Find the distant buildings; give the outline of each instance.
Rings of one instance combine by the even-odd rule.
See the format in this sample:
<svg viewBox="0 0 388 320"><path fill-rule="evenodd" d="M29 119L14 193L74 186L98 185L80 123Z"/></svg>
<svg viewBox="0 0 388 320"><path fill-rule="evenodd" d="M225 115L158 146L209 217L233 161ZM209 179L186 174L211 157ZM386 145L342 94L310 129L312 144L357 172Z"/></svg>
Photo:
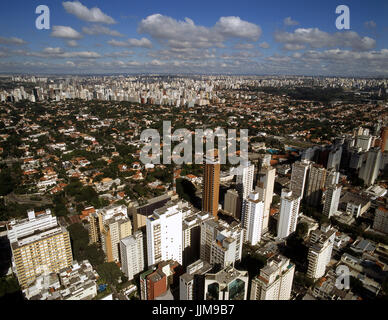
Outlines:
<svg viewBox="0 0 388 320"><path fill-rule="evenodd" d="M205 300L247 300L248 279L248 275L246 271L242 271L236 270L233 266L229 266L215 274L207 274L205 277L205 283L204 294Z"/></svg>
<svg viewBox="0 0 388 320"><path fill-rule="evenodd" d="M268 263L261 270L259 275L252 279L252 283L250 299L253 300L290 300L291 292L295 269L295 265L288 259L280 255L276 255L266 262Z"/></svg>
<svg viewBox="0 0 388 320"><path fill-rule="evenodd" d="M313 279L317 279L322 277L325 274L326 268L331 258L333 246L335 238L335 230L330 228L330 226L322 226L320 230L316 230L311 232L310 241L310 245L308 255L308 265L307 276Z"/></svg>
<svg viewBox="0 0 388 320"><path fill-rule="evenodd" d="M71 266L73 257L71 247L69 234L67 230L58 224L56 217L51 215L51 211L47 210L44 212L36 213L32 210L28 212L28 219L17 220L13 220L7 225L8 237L12 251L12 263L14 271L22 288L25 288L34 282L38 276L44 273L57 273L62 269Z"/></svg>

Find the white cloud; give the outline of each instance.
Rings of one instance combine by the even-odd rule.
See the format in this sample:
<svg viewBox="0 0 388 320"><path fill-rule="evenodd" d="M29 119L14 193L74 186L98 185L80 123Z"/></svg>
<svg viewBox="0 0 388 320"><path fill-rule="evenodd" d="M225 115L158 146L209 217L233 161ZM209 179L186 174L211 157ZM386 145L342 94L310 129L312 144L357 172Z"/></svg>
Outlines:
<svg viewBox="0 0 388 320"><path fill-rule="evenodd" d="M70 40L66 42L67 44L67 46L72 47L78 47L78 42L74 40Z"/></svg>
<svg viewBox="0 0 388 320"><path fill-rule="evenodd" d="M288 50L290 51L297 50L301 50L306 48L306 46L301 44L286 43L283 47L284 50Z"/></svg>
<svg viewBox="0 0 388 320"><path fill-rule="evenodd" d="M28 43L22 39L15 37L5 38L7 37L0 37L0 44L11 45L22 45Z"/></svg>
<svg viewBox="0 0 388 320"><path fill-rule="evenodd" d="M114 24L117 22L113 18L103 13L99 8L95 7L90 9L83 5L81 2L77 1L72 2L68 1L67 2L63 2L63 6L68 13L74 15L78 18L84 21L96 23Z"/></svg>
<svg viewBox="0 0 388 320"><path fill-rule="evenodd" d="M250 43L239 43L235 45L234 48L237 49L252 49L254 48L254 44Z"/></svg>
<svg viewBox="0 0 388 320"><path fill-rule="evenodd" d="M83 38L82 34L70 27L66 26L53 26L51 36L54 37L66 39L78 40L82 38Z"/></svg>
<svg viewBox="0 0 388 320"><path fill-rule="evenodd" d="M332 34L322 31L317 28L310 28L306 29L302 28L298 28L292 33L281 31L275 32L275 40L278 42L299 45L308 45L314 48L344 47L355 49L356 50L368 50L375 47L376 43L374 39L367 37L360 37L355 31L337 32Z"/></svg>
<svg viewBox="0 0 388 320"><path fill-rule="evenodd" d="M215 30L226 37L235 38L241 38L248 39L253 41L257 41L261 35L262 32L260 27L254 24L240 19L240 17L231 16L229 17L221 17L215 26Z"/></svg>
<svg viewBox="0 0 388 320"><path fill-rule="evenodd" d="M299 25L299 22L291 19L291 17L288 17L283 20L284 25L288 26L292 26Z"/></svg>
<svg viewBox="0 0 388 320"><path fill-rule="evenodd" d="M108 41L108 45L109 44L116 47L137 47L148 48L152 48L152 44L150 40L144 37L140 39L136 39L132 38L125 41L121 41L113 40Z"/></svg>
<svg viewBox="0 0 388 320"><path fill-rule="evenodd" d="M261 28L255 24L242 20L238 17L221 17L215 25L210 28L202 26L196 25L193 20L186 18L181 22L170 17L159 14L153 14L142 20L139 25L138 32L146 34L171 48L210 48L214 47L223 48L226 40L234 38L239 39L245 39L257 41L261 34Z"/></svg>
<svg viewBox="0 0 388 320"><path fill-rule="evenodd" d="M109 28L103 26L97 25L92 25L94 26L84 27L83 27L82 31L87 34L90 35L108 35L118 37L122 37L123 35L117 31L109 29Z"/></svg>
<svg viewBox="0 0 388 320"><path fill-rule="evenodd" d="M259 44L259 47L266 49L270 47L270 46L267 42L263 42Z"/></svg>

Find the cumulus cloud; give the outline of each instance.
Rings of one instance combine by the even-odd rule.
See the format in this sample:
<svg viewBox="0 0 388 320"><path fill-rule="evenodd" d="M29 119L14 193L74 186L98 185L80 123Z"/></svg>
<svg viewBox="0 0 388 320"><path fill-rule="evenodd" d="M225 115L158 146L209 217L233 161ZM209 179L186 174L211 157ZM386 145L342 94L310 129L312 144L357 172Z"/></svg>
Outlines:
<svg viewBox="0 0 388 320"><path fill-rule="evenodd" d="M67 39L78 40L82 38L83 38L82 34L70 27L66 26L53 26L52 29L53 30L51 34L52 37Z"/></svg>
<svg viewBox="0 0 388 320"><path fill-rule="evenodd" d="M63 6L68 13L74 15L81 20L89 22L110 24L114 24L117 22L113 18L103 13L99 8L95 7L90 9L85 6L79 1L69 2L71 1L63 2Z"/></svg>
<svg viewBox="0 0 388 320"><path fill-rule="evenodd" d="M66 42L67 46L72 47L78 47L78 42L74 40L70 40Z"/></svg>
<svg viewBox="0 0 388 320"><path fill-rule="evenodd" d="M287 43L283 46L284 51L285 50L291 51L296 50L301 50L306 48L306 46L301 44Z"/></svg>
<svg viewBox="0 0 388 320"><path fill-rule="evenodd" d="M284 25L288 26L292 26L299 25L299 22L291 19L291 17L288 17L283 20Z"/></svg>
<svg viewBox="0 0 388 320"><path fill-rule="evenodd" d="M148 48L152 48L152 44L150 40L146 38L142 37L144 38L138 39L132 38L125 41L121 41L113 40L108 41L108 44L115 47L137 47Z"/></svg>
<svg viewBox="0 0 388 320"><path fill-rule="evenodd" d="M239 44L235 44L234 47L236 49L252 49L254 48L254 44L250 43L237 43Z"/></svg>
<svg viewBox="0 0 388 320"><path fill-rule="evenodd" d="M82 28L83 33L90 35L108 35L116 37L122 37L123 35L117 31L116 31L100 25L92 25L94 26L84 27Z"/></svg>
<svg viewBox="0 0 388 320"><path fill-rule="evenodd" d="M0 37L0 44L11 45L22 45L28 43L22 39L15 37L5 38L7 37Z"/></svg>
<svg viewBox="0 0 388 320"><path fill-rule="evenodd" d="M262 32L260 27L254 24L240 19L240 17L231 16L229 17L221 17L214 27L215 31L223 35L227 38L241 38L248 39L253 41L257 41L261 35Z"/></svg>
<svg viewBox="0 0 388 320"><path fill-rule="evenodd" d="M242 20L238 17L221 17L214 26L210 28L202 26L196 25L193 20L186 18L181 22L170 17L159 14L153 14L142 20L139 25L138 32L149 35L160 42L172 48L206 48L217 47L221 48L225 46L224 42L229 39L244 39L253 41L257 41L261 34L261 28L255 24Z"/></svg>
<svg viewBox="0 0 388 320"><path fill-rule="evenodd" d="M259 48L260 46L261 48L266 49L270 47L270 46L267 42L263 42L259 44Z"/></svg>
<svg viewBox="0 0 388 320"><path fill-rule="evenodd" d="M317 28L298 28L292 33L281 31L275 32L275 40L278 42L296 45L307 45L313 48L328 48L332 47L349 48L356 50L368 50L373 49L376 45L376 41L369 37L360 37L355 31L337 32L332 34L322 31Z"/></svg>

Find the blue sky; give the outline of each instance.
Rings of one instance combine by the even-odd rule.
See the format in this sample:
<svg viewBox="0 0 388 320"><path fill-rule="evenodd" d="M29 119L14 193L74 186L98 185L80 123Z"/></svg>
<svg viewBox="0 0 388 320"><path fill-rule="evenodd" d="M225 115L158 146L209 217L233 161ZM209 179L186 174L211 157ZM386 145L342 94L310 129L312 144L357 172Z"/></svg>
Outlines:
<svg viewBox="0 0 388 320"><path fill-rule="evenodd" d="M1 0L0 6L0 73L33 73L132 73L143 72L166 73L279 74L330 75L347 76L388 76L388 2L383 0L361 1L303 1L299 0L289 1L279 0L263 1L255 0L225 1L217 0L177 1L89 0L73 1L45 0L15 1ZM35 28L35 8L43 3L50 8L50 30L39 30ZM336 15L335 8L342 4L348 5L350 10L350 30L337 30L335 26Z"/></svg>

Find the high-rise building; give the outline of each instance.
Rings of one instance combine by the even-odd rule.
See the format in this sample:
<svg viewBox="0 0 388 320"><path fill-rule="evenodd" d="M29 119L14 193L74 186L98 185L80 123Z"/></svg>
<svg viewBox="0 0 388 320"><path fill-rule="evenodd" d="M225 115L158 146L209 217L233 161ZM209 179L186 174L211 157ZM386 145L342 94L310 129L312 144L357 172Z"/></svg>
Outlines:
<svg viewBox="0 0 388 320"><path fill-rule="evenodd" d="M372 145L372 136L368 135L359 135L357 136L356 145L357 147L362 149L362 151L369 151Z"/></svg>
<svg viewBox="0 0 388 320"><path fill-rule="evenodd" d="M290 188L294 195L298 196L302 198L303 198L306 181L308 172L310 166L310 162L308 161L296 161L292 166L291 180L290 184Z"/></svg>
<svg viewBox="0 0 388 320"><path fill-rule="evenodd" d="M277 238L282 239L287 237L296 230L297 220L299 212L300 198L299 196L293 194L293 192L288 189L282 189L280 211L277 229Z"/></svg>
<svg viewBox="0 0 388 320"><path fill-rule="evenodd" d="M388 151L388 127L383 127L381 131L381 152Z"/></svg>
<svg viewBox="0 0 388 320"><path fill-rule="evenodd" d="M295 269L295 265L290 262L290 260L280 255L276 255L266 262L268 263L260 270L260 274L252 280L250 300L289 300L290 298L291 292Z"/></svg>
<svg viewBox="0 0 388 320"><path fill-rule="evenodd" d="M183 213L180 207L179 201L172 201L167 203L164 207L155 210L153 215L148 217L146 222L147 242L147 247L148 265L150 266L158 263L162 261L173 260L177 261L180 264L182 264L182 227Z"/></svg>
<svg viewBox="0 0 388 320"><path fill-rule="evenodd" d="M7 227L7 233L12 252L12 266L21 287L26 288L35 281L37 277L44 273L57 273L62 269L71 266L73 260L69 234L66 229L58 224L56 217L51 215L51 211L47 210L43 212L35 213L33 210L29 210L27 219L17 220L11 220Z"/></svg>
<svg viewBox="0 0 388 320"><path fill-rule="evenodd" d="M270 208L272 203L274 187L275 183L276 169L270 166L262 166L259 172L258 177L258 187L263 189L264 210L262 226L262 232L263 234L267 232L268 228L270 212Z"/></svg>
<svg viewBox="0 0 388 320"><path fill-rule="evenodd" d="M378 176L381 163L382 159L382 155L381 150L376 148L377 149L371 149L367 154L367 159L360 169L358 177L363 180L365 185L369 186L374 184Z"/></svg>
<svg viewBox="0 0 388 320"><path fill-rule="evenodd" d="M230 225L222 220L207 219L201 222L201 238L200 259L209 263L214 264L218 263L224 266L228 265L240 260L242 255L242 248L244 233L241 225L234 222Z"/></svg>
<svg viewBox="0 0 388 320"><path fill-rule="evenodd" d="M325 184L325 189L329 188L332 185L337 185L339 182L340 173L334 169L330 169L332 170L327 170L327 172Z"/></svg>
<svg viewBox="0 0 388 320"><path fill-rule="evenodd" d="M245 238L244 240L248 242L252 245L256 245L261 240L262 232L263 221L264 211L264 202L260 200L258 192L251 192L248 199L244 200L246 202L245 206L245 210L243 213L242 221L242 225L245 230Z"/></svg>
<svg viewBox="0 0 388 320"><path fill-rule="evenodd" d="M325 186L327 171L326 169L319 165L314 164L310 167L305 194L304 198L305 198L307 204L311 206L318 207L321 203L322 193Z"/></svg>
<svg viewBox="0 0 388 320"><path fill-rule="evenodd" d="M204 169L203 180L202 203L202 210L210 213L217 219L218 215L219 199L220 170L220 163L218 157L218 152L216 151L213 157L205 157Z"/></svg>
<svg viewBox="0 0 388 320"><path fill-rule="evenodd" d="M187 267L186 273L180 276L180 283L179 288L180 296L180 300L204 300L204 290L205 274L211 271L212 267L209 263L201 260L198 260L193 263Z"/></svg>
<svg viewBox="0 0 388 320"><path fill-rule="evenodd" d="M254 165L252 164L249 161L244 163L238 168L239 172L239 173L236 178L236 188L238 192L241 199L247 199L250 193L253 189L254 171Z"/></svg>
<svg viewBox="0 0 388 320"><path fill-rule="evenodd" d="M226 195L225 194L224 207L224 211L231 214L233 217L237 218L239 213L238 211L240 207L240 203L239 196L237 191L233 189L228 189Z"/></svg>
<svg viewBox="0 0 388 320"><path fill-rule="evenodd" d="M205 300L247 300L248 278L247 271L240 271L236 269L235 270L233 266L229 266L215 274L207 274L205 277L205 283L204 294Z"/></svg>
<svg viewBox="0 0 388 320"><path fill-rule="evenodd" d="M326 268L331 258L332 252L335 236L335 230L330 228L330 226L323 225L320 230L315 230L311 232L310 239L310 245L308 255L308 266L307 275L309 278L316 279L320 278L325 275Z"/></svg>
<svg viewBox="0 0 388 320"><path fill-rule="evenodd" d="M376 208L374 221L373 228L374 229L383 233L388 234L388 209L382 206L381 206L377 208Z"/></svg>
<svg viewBox="0 0 388 320"><path fill-rule="evenodd" d="M120 262L120 240L129 236L132 234L132 224L127 215L127 207L124 205L112 205L99 210L96 212L98 224L94 223L89 228L95 227L99 232L99 237L101 242L101 246L106 255L107 262ZM98 231L93 231L94 235ZM91 219L96 219L95 217Z"/></svg>
<svg viewBox="0 0 388 320"><path fill-rule="evenodd" d="M324 214L330 218L331 216L337 212L339 204L339 202L341 194L342 186L340 185L332 185L330 186L329 186L325 193L325 200L323 210L323 214Z"/></svg>
<svg viewBox="0 0 388 320"><path fill-rule="evenodd" d="M337 146L329 152L329 154L327 164L327 169L334 169L337 171L339 170L341 161L342 154L342 150L343 151L341 146Z"/></svg>
<svg viewBox="0 0 388 320"><path fill-rule="evenodd" d="M133 280L134 276L143 271L145 266L144 261L143 235L139 229L131 236L125 238L121 240L120 244L121 262L121 268L123 272L129 280Z"/></svg>

